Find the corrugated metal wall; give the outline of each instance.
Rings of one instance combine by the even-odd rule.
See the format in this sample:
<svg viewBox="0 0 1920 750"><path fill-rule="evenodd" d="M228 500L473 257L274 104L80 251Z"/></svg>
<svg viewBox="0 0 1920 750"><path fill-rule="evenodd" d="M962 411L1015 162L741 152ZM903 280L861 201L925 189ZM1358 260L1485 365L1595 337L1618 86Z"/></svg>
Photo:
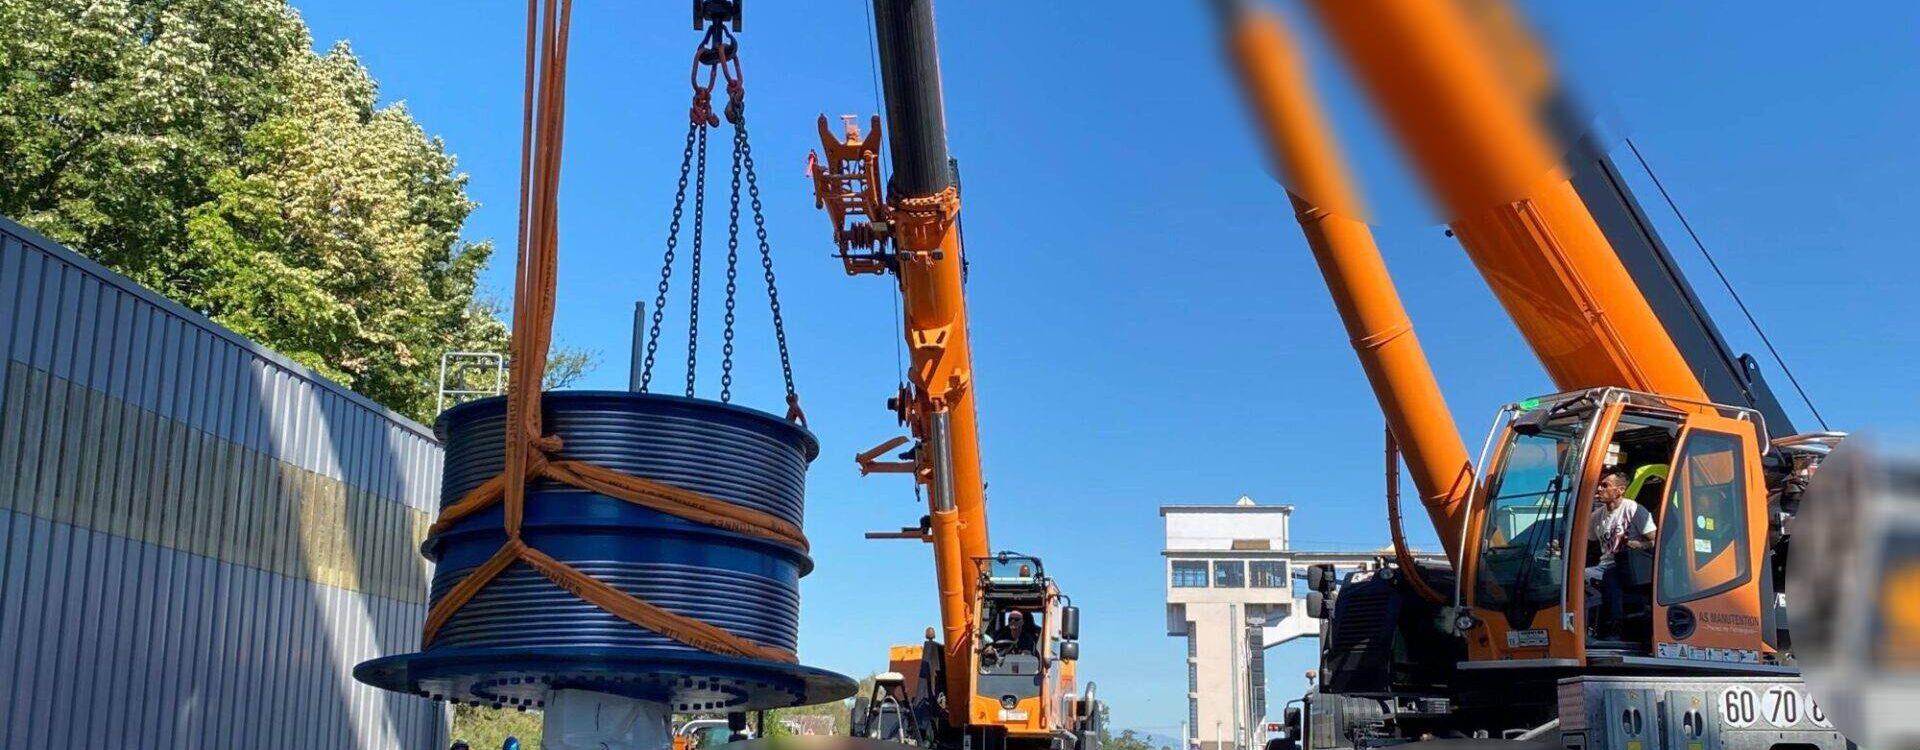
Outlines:
<svg viewBox="0 0 1920 750"><path fill-rule="evenodd" d="M0 218L0 551L0 747L27 748L444 748L446 713L435 703L367 688L351 679L351 666L370 657L413 650L423 618L429 570L415 551L437 502L441 449L426 430L11 222Z"/></svg>

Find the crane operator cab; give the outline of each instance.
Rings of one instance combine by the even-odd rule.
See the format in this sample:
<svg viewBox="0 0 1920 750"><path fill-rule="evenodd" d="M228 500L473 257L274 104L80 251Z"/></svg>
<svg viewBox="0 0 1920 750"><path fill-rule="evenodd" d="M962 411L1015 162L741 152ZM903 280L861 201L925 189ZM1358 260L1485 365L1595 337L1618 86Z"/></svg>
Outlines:
<svg viewBox="0 0 1920 750"><path fill-rule="evenodd" d="M1073 663L1078 657L1078 611L1045 574L1039 558L1005 551L990 557L976 559L978 582L977 620L981 629L972 655L978 678L972 704L976 723L997 724L1007 729L1006 739L1018 741L1023 736L1052 738L1049 727L1075 724L1077 710L1047 696L1066 696L1074 691Z"/></svg>
<svg viewBox="0 0 1920 750"><path fill-rule="evenodd" d="M1770 508L1769 467L1785 459L1769 442L1762 416L1751 410L1606 387L1518 402L1505 407L1487 444L1494 451L1471 500L1453 626L1466 639L1470 666L1688 665L1716 669L1765 671L1781 664L1786 643L1775 554L1784 555L1779 512Z"/></svg>

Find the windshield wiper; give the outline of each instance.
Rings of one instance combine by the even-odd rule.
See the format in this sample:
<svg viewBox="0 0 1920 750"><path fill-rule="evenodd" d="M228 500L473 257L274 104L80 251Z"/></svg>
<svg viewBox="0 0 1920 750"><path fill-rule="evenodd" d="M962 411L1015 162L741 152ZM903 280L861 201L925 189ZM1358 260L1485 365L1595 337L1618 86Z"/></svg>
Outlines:
<svg viewBox="0 0 1920 750"><path fill-rule="evenodd" d="M1535 526L1544 523L1550 534L1544 535L1537 534L1528 542L1526 555L1519 575L1516 579L1514 591L1508 600L1509 622L1518 628L1520 618L1532 612L1523 609L1533 604L1530 597L1522 598L1529 589L1532 577L1536 569L1539 552L1545 545L1540 538L1544 536L1548 543L1559 537L1558 528L1562 505L1559 496L1564 490L1565 474L1560 474L1550 481L1544 494L1551 505L1551 514L1545 519L1536 522ZM1539 611L1537 606L1530 611Z"/></svg>

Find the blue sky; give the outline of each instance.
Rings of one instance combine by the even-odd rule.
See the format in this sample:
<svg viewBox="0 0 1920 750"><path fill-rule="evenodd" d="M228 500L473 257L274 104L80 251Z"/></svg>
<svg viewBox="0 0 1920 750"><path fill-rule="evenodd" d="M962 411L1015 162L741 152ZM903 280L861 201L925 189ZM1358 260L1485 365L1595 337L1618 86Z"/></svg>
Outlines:
<svg viewBox="0 0 1920 750"><path fill-rule="evenodd" d="M1118 724L1172 737L1185 714L1182 644L1165 636L1159 504L1231 502L1240 495L1294 506L1298 547L1373 547L1385 541L1379 466L1381 421L1280 191L1270 180L1198 3L946 3L939 16L951 145L965 172L971 310L994 546L1038 553L1085 611L1083 672L1097 680ZM1912 377L1917 259L1910 218L1920 206L1920 89L1910 82L1920 51L1920 6L1887 1L1821 14L1784 1L1676 4L1636 2L1529 5L1610 126L1635 138L1834 426L1920 435ZM754 4L742 42L753 136L802 395L824 452L811 473L808 526L819 568L804 584L803 661L857 675L881 668L887 643L911 641L936 618L929 551L919 543L862 541L860 532L911 524L925 511L901 477L858 478L850 456L898 432L883 403L899 381L890 283L842 275L802 174L817 114L870 113L876 108L862 1ZM603 355L587 387L624 388L631 303L653 294L687 109L686 68L695 35L679 1L660 3L581 2L576 12L563 190L558 340ZM500 0L473 3L295 0L322 47L347 38L381 83L384 101L401 101L458 156L480 204L466 234L501 243L486 283L509 290L517 181L522 5ZM1497 404L1554 390L1457 246L1443 235L1337 72L1319 66L1374 208L1378 236L1468 442L1477 447ZM739 402L774 409L781 401L763 300L744 283ZM1760 344L1636 169L1627 172L1734 346L1761 353ZM1274 701L1299 692L1315 647L1299 642L1271 651ZM1431 532L1414 524L1415 541L1431 547Z"/></svg>

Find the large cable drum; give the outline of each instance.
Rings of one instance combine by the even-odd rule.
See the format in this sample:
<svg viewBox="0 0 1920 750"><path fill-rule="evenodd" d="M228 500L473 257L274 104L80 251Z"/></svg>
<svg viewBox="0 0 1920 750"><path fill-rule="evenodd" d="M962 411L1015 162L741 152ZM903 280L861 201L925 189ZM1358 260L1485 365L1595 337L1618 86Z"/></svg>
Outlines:
<svg viewBox="0 0 1920 750"><path fill-rule="evenodd" d="M780 661L712 654L629 622L562 587L526 564L518 561L499 574L445 622L422 652L368 661L355 669L356 677L375 686L449 700L504 706L539 707L551 689L580 689L663 703L677 711L745 710L825 702L851 695L856 685L844 676ZM812 569L806 552L777 542L716 528L607 496L542 479L528 485L520 539L536 550L646 603L723 629L760 645L791 652L798 642L798 580ZM564 391L543 394L545 432L561 439L554 461L580 461L690 491L801 525L806 467L818 453L817 440L804 428L759 411L707 400L644 393ZM445 445L443 509L504 469L505 398L491 398L456 406L441 415L435 429ZM435 603L507 543L500 503L430 535L421 552L437 564L430 592Z"/></svg>

